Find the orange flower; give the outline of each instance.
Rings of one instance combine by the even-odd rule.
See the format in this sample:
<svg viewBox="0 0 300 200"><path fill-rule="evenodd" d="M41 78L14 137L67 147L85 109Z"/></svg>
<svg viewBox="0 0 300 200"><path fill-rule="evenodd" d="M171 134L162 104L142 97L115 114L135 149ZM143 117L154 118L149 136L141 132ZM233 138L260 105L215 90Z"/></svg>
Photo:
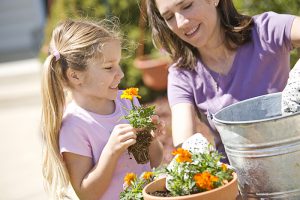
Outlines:
<svg viewBox="0 0 300 200"><path fill-rule="evenodd" d="M192 162L191 157L192 156L190 152L189 151L182 148L178 148L178 149L173 151L172 153L174 156L177 155L176 160L176 161L180 163L181 162Z"/></svg>
<svg viewBox="0 0 300 200"><path fill-rule="evenodd" d="M136 175L133 173L127 173L125 177L124 178L124 183L128 186L130 186L132 181L134 181L136 179Z"/></svg>
<svg viewBox="0 0 300 200"><path fill-rule="evenodd" d="M125 90L124 90L121 96L121 99L128 99L132 101L133 99L133 97L141 98L140 94L139 96L138 93L139 89L137 88L129 88Z"/></svg>
<svg viewBox="0 0 300 200"><path fill-rule="evenodd" d="M227 169L227 165L223 163L222 162L221 168L223 169L221 170L225 172Z"/></svg>
<svg viewBox="0 0 300 200"><path fill-rule="evenodd" d="M143 179L148 180L153 176L153 172L144 172L143 177Z"/></svg>
<svg viewBox="0 0 300 200"><path fill-rule="evenodd" d="M212 175L208 172L202 172L204 173L199 173L194 176L194 181L195 179L196 184L199 188L207 190L211 190L214 189L213 183L218 181L218 177Z"/></svg>

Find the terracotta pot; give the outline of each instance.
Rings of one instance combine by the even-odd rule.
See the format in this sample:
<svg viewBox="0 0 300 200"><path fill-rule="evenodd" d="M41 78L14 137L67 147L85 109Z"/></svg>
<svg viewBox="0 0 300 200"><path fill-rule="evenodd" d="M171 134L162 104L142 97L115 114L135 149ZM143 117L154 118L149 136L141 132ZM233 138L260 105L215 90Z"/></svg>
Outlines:
<svg viewBox="0 0 300 200"><path fill-rule="evenodd" d="M143 81L145 85L154 90L160 91L161 90L166 90L167 88L167 84L168 68L170 64L170 60L164 57L156 58L150 58L146 56L142 56L144 57L139 57L134 60L134 65L137 69L141 70L142 74Z"/></svg>
<svg viewBox="0 0 300 200"><path fill-rule="evenodd" d="M166 178L162 178L152 182L147 185L143 190L143 194L144 200L221 200L219 199L226 200L236 200L236 199L238 195L237 176L234 172L234 177L232 181L231 181L227 184L218 188L208 191L200 193L190 195L173 197L163 197L153 196L148 193L151 193L157 191L166 191L165 182L166 182Z"/></svg>

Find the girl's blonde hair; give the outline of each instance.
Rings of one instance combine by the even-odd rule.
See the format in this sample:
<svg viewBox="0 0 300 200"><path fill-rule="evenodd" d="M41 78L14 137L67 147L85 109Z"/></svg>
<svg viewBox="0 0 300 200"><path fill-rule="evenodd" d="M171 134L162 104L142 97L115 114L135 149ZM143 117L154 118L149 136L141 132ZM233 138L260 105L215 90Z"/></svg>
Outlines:
<svg viewBox="0 0 300 200"><path fill-rule="evenodd" d="M115 23L105 23L109 21L104 20L99 23L89 21L77 20L68 20L59 24L53 31L49 50L49 54L44 63L42 78L42 135L44 144L43 147L43 174L47 191L52 195L54 199L64 199L67 195L67 189L69 185L69 177L59 149L59 132L61 127L66 100L65 95L65 88L70 87L66 73L68 68L81 71L86 70L88 61L97 56L101 56L101 50L104 43L113 40L121 40L119 32ZM113 25L111 28L107 25Z"/></svg>

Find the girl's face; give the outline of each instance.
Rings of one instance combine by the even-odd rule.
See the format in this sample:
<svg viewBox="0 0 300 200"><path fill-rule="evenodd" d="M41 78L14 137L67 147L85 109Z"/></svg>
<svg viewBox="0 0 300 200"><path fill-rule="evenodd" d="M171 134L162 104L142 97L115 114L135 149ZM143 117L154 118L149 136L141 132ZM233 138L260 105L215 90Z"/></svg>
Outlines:
<svg viewBox="0 0 300 200"><path fill-rule="evenodd" d="M113 100L116 98L118 91L118 86L121 80L125 76L119 64L121 59L121 46L119 41L114 40L109 42L105 43L102 49L102 57L97 59L91 59L87 67L87 70L83 72L83 76L82 81L80 87L80 94L84 95L85 101L93 104L100 101Z"/></svg>
<svg viewBox="0 0 300 200"><path fill-rule="evenodd" d="M219 2L219 0L156 0L156 5L161 15L164 19L171 31L173 31L178 37L197 48L200 48L211 43L213 44L216 37L219 33L220 27L219 27L217 11L216 6Z"/></svg>

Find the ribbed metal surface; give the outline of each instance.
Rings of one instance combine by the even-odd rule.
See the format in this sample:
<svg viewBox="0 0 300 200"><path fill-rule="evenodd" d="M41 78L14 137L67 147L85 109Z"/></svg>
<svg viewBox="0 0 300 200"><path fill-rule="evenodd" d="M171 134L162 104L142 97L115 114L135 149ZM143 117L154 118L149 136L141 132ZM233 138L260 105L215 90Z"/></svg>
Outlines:
<svg viewBox="0 0 300 200"><path fill-rule="evenodd" d="M231 165L235 168L238 175L239 187L244 199L273 199L296 200L300 200L300 112L285 116L281 116L281 93L276 93L262 96L246 100L232 105L218 112L214 117L214 122L219 132L223 142Z"/></svg>

